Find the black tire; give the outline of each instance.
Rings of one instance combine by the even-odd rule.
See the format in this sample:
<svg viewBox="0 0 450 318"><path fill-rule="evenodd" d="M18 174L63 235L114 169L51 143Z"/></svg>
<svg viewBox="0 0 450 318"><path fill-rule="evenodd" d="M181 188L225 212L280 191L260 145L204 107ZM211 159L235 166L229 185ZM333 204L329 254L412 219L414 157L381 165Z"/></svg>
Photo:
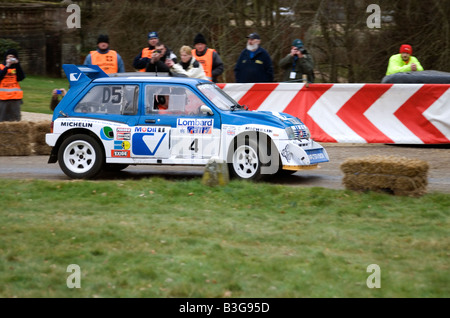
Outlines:
<svg viewBox="0 0 450 318"><path fill-rule="evenodd" d="M130 165L126 164L121 164L105 163L103 167L103 169L104 171L115 172L121 171L125 169Z"/></svg>
<svg viewBox="0 0 450 318"><path fill-rule="evenodd" d="M102 169L105 161L105 156L101 146L93 137L83 134L79 134L70 136L62 142L58 152L58 159L60 167L65 174L71 178L76 179L87 179L95 177Z"/></svg>
<svg viewBox="0 0 450 318"><path fill-rule="evenodd" d="M252 139L246 139L244 143L236 145L232 148L231 161L229 164L229 169L232 176L237 178L256 181L261 179L262 176L261 171L261 166L260 153L256 142Z"/></svg>

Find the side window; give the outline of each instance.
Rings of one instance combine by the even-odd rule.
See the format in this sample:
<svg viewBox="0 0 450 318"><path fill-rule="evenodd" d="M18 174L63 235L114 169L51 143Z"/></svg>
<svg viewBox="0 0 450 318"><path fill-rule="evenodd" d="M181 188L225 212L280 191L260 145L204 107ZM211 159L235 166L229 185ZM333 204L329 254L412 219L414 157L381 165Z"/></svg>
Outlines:
<svg viewBox="0 0 450 318"><path fill-rule="evenodd" d="M77 105L73 111L77 113L109 114L132 115L136 115L138 102L139 89L139 85L99 85L93 87L82 99Z"/></svg>
<svg viewBox="0 0 450 318"><path fill-rule="evenodd" d="M145 88L145 96L146 114L197 114L200 107L203 103L196 94L187 88L179 86L154 85L148 84Z"/></svg>

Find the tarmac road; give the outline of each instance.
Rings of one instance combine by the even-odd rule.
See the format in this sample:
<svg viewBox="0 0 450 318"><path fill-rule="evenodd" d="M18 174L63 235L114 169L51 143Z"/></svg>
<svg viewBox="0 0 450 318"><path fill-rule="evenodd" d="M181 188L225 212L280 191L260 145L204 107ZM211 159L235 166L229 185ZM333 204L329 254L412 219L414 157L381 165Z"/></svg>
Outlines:
<svg viewBox="0 0 450 318"><path fill-rule="evenodd" d="M427 188L428 192L439 192L450 193L450 145L430 146L407 146L376 144L344 144L322 143L330 157L330 162L321 164L319 169L302 171L286 177L274 179L269 182L295 186L320 187L339 189L344 189L342 182L343 174L339 167L348 157L361 157L369 155L394 155L425 160L429 163L430 167L428 178L429 183ZM54 164L47 164L48 156L34 156L14 157L0 156L0 178L21 179L66 180L70 180L61 170L58 163ZM178 166L131 166L120 172L99 174L98 180L133 179L146 178L156 176L173 179L184 178L200 178L203 173L204 167Z"/></svg>

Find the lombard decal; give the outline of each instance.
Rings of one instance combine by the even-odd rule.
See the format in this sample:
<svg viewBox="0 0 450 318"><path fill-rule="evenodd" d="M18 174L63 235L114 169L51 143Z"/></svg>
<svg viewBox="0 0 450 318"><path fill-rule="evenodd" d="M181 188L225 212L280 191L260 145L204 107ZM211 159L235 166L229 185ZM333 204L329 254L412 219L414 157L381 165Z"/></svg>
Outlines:
<svg viewBox="0 0 450 318"><path fill-rule="evenodd" d="M131 128L117 128L116 131L116 140L131 140Z"/></svg>
<svg viewBox="0 0 450 318"><path fill-rule="evenodd" d="M106 140L110 140L114 139L114 132L112 128L110 127L103 127L100 132L100 135L101 139Z"/></svg>
<svg viewBox="0 0 450 318"><path fill-rule="evenodd" d="M189 134L211 134L213 129L214 121L213 119L182 118L178 118L177 121L177 128L179 128L181 133L182 132L186 132Z"/></svg>

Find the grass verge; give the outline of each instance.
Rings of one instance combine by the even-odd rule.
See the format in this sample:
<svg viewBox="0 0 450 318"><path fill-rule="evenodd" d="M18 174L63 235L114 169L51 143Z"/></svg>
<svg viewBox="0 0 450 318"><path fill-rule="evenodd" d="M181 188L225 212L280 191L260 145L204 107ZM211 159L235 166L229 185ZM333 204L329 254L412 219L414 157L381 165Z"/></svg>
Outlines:
<svg viewBox="0 0 450 318"><path fill-rule="evenodd" d="M0 297L283 297L290 298L313 297L449 297L449 195L436 193L417 198L400 197L375 193L359 193L318 188L307 188L235 181L224 187L211 188L203 186L199 179L170 181L159 177L135 181L70 181L66 182L1 180L0 189ZM378 264L381 270L381 289L369 289L365 283L370 274L366 271L369 264ZM70 274L66 271L69 264L78 264L81 270L81 288L68 289L66 281Z"/></svg>
<svg viewBox="0 0 450 318"><path fill-rule="evenodd" d="M51 97L53 89L66 88L64 89L68 90L68 82L66 78L55 78L45 77L39 76L27 75L25 79L19 83L24 93L23 102L21 109L22 111L39 113L52 114L53 112L50 108Z"/></svg>

